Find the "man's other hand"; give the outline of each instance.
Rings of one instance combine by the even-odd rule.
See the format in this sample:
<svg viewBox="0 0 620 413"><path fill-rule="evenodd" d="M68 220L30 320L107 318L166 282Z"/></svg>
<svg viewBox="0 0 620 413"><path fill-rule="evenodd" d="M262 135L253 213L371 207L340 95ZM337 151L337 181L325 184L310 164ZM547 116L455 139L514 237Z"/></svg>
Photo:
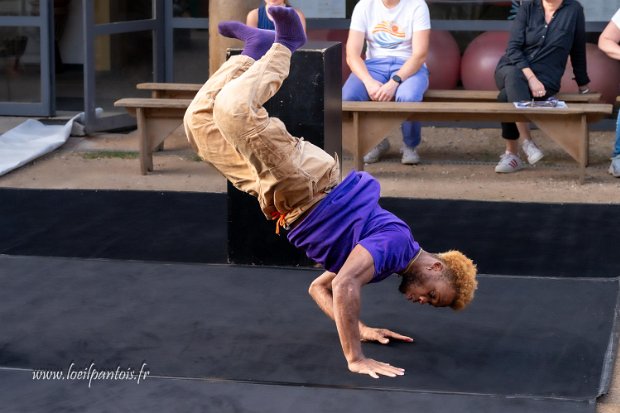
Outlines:
<svg viewBox="0 0 620 413"><path fill-rule="evenodd" d="M362 374L367 374L374 378L379 378L380 375L391 377L401 376L404 375L404 369L396 367L386 363L380 362L369 358L365 358L360 360L348 363L348 367L351 372Z"/></svg>
<svg viewBox="0 0 620 413"><path fill-rule="evenodd" d="M406 336L400 334L387 329L378 328L374 328L366 326L360 326L360 337L361 341L374 341L378 342L382 344L388 344L391 338L407 342L412 342L415 340L413 338Z"/></svg>

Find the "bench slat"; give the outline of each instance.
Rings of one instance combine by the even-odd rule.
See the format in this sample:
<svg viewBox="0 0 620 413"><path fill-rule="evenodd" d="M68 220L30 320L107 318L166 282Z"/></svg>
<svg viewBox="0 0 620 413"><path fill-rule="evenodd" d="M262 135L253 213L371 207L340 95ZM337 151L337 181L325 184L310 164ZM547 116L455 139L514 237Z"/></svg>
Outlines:
<svg viewBox="0 0 620 413"><path fill-rule="evenodd" d="M159 98L157 99L153 98L124 98L116 101L114 104L115 107L138 108L145 108L186 109L190 104L192 100L190 99L171 99Z"/></svg>
<svg viewBox="0 0 620 413"><path fill-rule="evenodd" d="M445 102L397 102L343 101L341 109L345 112L382 112L438 114L443 114L447 116L451 114L460 115L465 119L469 116L479 115L485 117L493 117L493 114L523 115L542 114L572 115L577 114L595 114L606 115L611 113L612 109L611 105L607 104L573 103L567 104L567 108L528 108L520 109L515 107L513 103L487 102Z"/></svg>
<svg viewBox="0 0 620 413"><path fill-rule="evenodd" d="M162 83L146 82L144 83L140 83L136 85L136 88L140 90L153 90L176 91L192 91L197 92L204 84L190 83Z"/></svg>
<svg viewBox="0 0 620 413"><path fill-rule="evenodd" d="M465 115L470 114L476 114L481 112L515 114L543 114L547 113L564 114L586 113L607 115L611 114L612 106L608 104L597 104L575 103L570 104L565 108L534 108L518 109L511 103L487 102L470 102L466 104L459 102L396 102L342 101L342 110L346 112L395 112L430 113L448 114L453 113ZM113 103L116 107L139 108L159 108L184 109L188 107L192 100L188 99L142 98L123 98Z"/></svg>

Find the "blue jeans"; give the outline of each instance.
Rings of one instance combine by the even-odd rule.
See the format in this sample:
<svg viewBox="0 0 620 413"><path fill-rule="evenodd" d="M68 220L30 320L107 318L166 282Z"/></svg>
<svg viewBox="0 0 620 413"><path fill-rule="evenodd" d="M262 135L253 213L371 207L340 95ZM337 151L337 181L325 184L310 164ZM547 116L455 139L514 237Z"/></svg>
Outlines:
<svg viewBox="0 0 620 413"><path fill-rule="evenodd" d="M395 101L400 102L417 102L422 101L424 92L427 90L429 83L429 72L425 64L415 74L403 81L401 85L397 88L395 96ZM375 58L366 60L365 63L369 73L374 79L382 83L386 83L402 66L406 61L398 58ZM370 100L368 93L363 83L356 75L352 73L344 84L342 91L342 99L346 101L366 101ZM403 136L403 140L406 145L410 147L414 147L418 146L421 140L421 123L417 121L408 121L403 123L401 127Z"/></svg>
<svg viewBox="0 0 620 413"><path fill-rule="evenodd" d="M620 156L620 112L619 110L618 115L616 127L616 135L614 149L612 157Z"/></svg>

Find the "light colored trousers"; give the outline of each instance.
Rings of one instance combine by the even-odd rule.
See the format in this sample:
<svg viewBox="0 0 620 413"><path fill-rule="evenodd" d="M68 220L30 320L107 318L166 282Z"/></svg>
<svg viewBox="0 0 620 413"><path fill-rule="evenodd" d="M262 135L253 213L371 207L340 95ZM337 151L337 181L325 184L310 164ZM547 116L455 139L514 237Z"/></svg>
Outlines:
<svg viewBox="0 0 620 413"><path fill-rule="evenodd" d="M423 96L429 85L429 70L424 64L416 73L406 79L398 86L394 99L398 102L419 102L423 100ZM370 75L376 80L382 83L386 83L402 66L407 61L403 59L390 57L388 58L376 58L365 60L364 62ZM364 84L355 74L351 73L342 88L342 99L346 101L366 101L371 100ZM418 121L407 121L402 123L401 129L403 137L404 144L412 148L417 147L421 141L421 123Z"/></svg>
<svg viewBox="0 0 620 413"><path fill-rule="evenodd" d="M275 43L271 49L258 61L243 55L233 56L207 81L194 98L184 117L184 125L189 142L202 159L209 162L219 171L238 189L257 197L263 213L268 219L283 219L283 224L289 225L310 208L326 196L327 192L340 182L340 169L338 161L318 147L302 139L291 136L278 118L271 117L262 105L277 92L289 73L291 53L285 46Z"/></svg>

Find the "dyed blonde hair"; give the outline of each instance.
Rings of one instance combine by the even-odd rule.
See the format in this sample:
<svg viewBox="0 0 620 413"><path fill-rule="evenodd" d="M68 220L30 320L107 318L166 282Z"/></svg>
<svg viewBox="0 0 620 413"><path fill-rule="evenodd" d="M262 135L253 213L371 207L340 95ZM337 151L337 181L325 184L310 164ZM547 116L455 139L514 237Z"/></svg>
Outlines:
<svg viewBox="0 0 620 413"><path fill-rule="evenodd" d="M464 308L473 300L475 291L477 287L477 279L476 281L477 268L473 261L459 251L455 250L451 250L436 255L445 265L446 270L444 274L451 282L456 292L456 296L450 307L455 310L460 310Z"/></svg>

